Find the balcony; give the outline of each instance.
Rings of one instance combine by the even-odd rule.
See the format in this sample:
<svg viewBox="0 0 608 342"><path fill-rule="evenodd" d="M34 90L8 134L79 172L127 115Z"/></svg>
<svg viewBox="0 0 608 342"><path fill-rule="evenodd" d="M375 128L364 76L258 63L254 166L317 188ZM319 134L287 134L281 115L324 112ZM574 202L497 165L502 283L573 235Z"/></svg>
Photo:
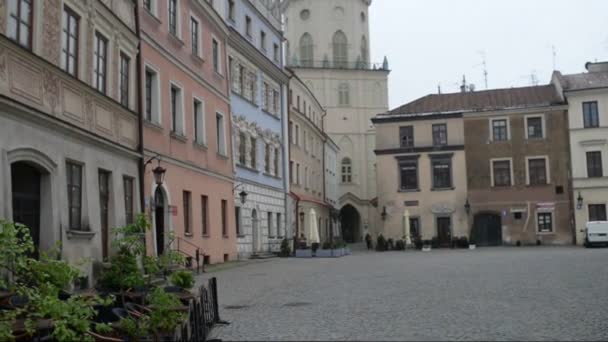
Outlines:
<svg viewBox="0 0 608 342"><path fill-rule="evenodd" d="M390 71L387 59L382 63L370 63L359 61L354 62L344 61L332 61L326 60L322 61L314 60L313 61L309 60L297 61L299 60L295 59L290 61L288 67L295 68L329 69L359 70L374 71Z"/></svg>
<svg viewBox="0 0 608 342"><path fill-rule="evenodd" d="M69 75L59 68L27 50L22 48L4 36L0 34L0 95L43 113L51 121L59 121L134 150L138 145L138 119L137 114L129 110L110 98L100 93L85 83Z"/></svg>

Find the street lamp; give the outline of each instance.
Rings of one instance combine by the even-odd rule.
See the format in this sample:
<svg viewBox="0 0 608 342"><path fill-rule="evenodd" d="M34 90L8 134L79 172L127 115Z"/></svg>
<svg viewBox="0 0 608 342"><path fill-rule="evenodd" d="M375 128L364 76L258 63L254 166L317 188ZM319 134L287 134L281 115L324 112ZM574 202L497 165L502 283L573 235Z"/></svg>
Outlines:
<svg viewBox="0 0 608 342"><path fill-rule="evenodd" d="M144 168L154 160L157 160L158 164L152 171L154 177L155 183L159 186L163 184L164 180L165 174L167 170L160 165L161 161L161 159L160 155L156 155L147 160L144 164Z"/></svg>
<svg viewBox="0 0 608 342"><path fill-rule="evenodd" d="M248 196L248 193L244 190L240 192L239 195L241 203L241 204L245 204L247 196Z"/></svg>
<svg viewBox="0 0 608 342"><path fill-rule="evenodd" d="M467 197L464 207L465 211L468 214L466 215L470 214L471 208L470 202L469 201Z"/></svg>
<svg viewBox="0 0 608 342"><path fill-rule="evenodd" d="M577 210L581 210L583 206L583 198L579 190L577 201Z"/></svg>

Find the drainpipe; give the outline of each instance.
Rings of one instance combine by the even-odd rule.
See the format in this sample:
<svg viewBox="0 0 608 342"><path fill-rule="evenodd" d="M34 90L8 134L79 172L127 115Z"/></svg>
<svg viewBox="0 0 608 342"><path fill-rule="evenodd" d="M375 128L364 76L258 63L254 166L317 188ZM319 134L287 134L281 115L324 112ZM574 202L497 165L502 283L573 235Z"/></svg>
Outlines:
<svg viewBox="0 0 608 342"><path fill-rule="evenodd" d="M138 114L138 136L139 138L138 151L140 155L139 170L139 184L140 206L140 211L145 212L144 178L145 176L144 153L143 130L143 105L141 72L142 64L142 54L141 33L139 11L139 4L137 1L134 6L135 14L134 12L135 18L136 33L138 40L138 51L136 60L137 68L136 74L137 86L137 108L136 110Z"/></svg>

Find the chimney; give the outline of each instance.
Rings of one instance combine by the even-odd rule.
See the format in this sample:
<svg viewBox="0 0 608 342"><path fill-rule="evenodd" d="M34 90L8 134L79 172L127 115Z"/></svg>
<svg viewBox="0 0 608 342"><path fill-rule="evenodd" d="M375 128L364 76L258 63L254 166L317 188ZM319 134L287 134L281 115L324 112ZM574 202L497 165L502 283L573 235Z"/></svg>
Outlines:
<svg viewBox="0 0 608 342"><path fill-rule="evenodd" d="M588 72L592 73L597 72L608 72L608 61L604 61L606 62L587 62L585 66Z"/></svg>

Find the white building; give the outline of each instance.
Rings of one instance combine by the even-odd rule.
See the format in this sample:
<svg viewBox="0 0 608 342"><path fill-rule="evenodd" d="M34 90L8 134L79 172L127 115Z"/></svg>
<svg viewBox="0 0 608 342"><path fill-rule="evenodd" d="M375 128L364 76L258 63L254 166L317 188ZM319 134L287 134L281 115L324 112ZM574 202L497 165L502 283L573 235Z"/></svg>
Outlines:
<svg viewBox="0 0 608 342"><path fill-rule="evenodd" d="M374 226L379 222L379 212L374 205L376 201L375 134L370 119L379 113L386 112L388 108L388 96L387 81L389 72L387 61L380 65L370 63L368 11L371 1L317 0L287 0L283 4L285 19L285 35L288 41L286 51L287 62L315 95L327 112L325 123L326 132L337 144L340 151L338 155L339 172L338 200L336 207L341 209L343 236L346 241L360 241L369 227Z"/></svg>
<svg viewBox="0 0 608 342"><path fill-rule="evenodd" d="M585 237L584 229L588 221L607 221L608 189L608 62L587 64L587 73L563 75L558 71L554 73L552 81L563 95L568 104L569 128L571 157L572 163L573 201L575 205L576 243L583 244Z"/></svg>

